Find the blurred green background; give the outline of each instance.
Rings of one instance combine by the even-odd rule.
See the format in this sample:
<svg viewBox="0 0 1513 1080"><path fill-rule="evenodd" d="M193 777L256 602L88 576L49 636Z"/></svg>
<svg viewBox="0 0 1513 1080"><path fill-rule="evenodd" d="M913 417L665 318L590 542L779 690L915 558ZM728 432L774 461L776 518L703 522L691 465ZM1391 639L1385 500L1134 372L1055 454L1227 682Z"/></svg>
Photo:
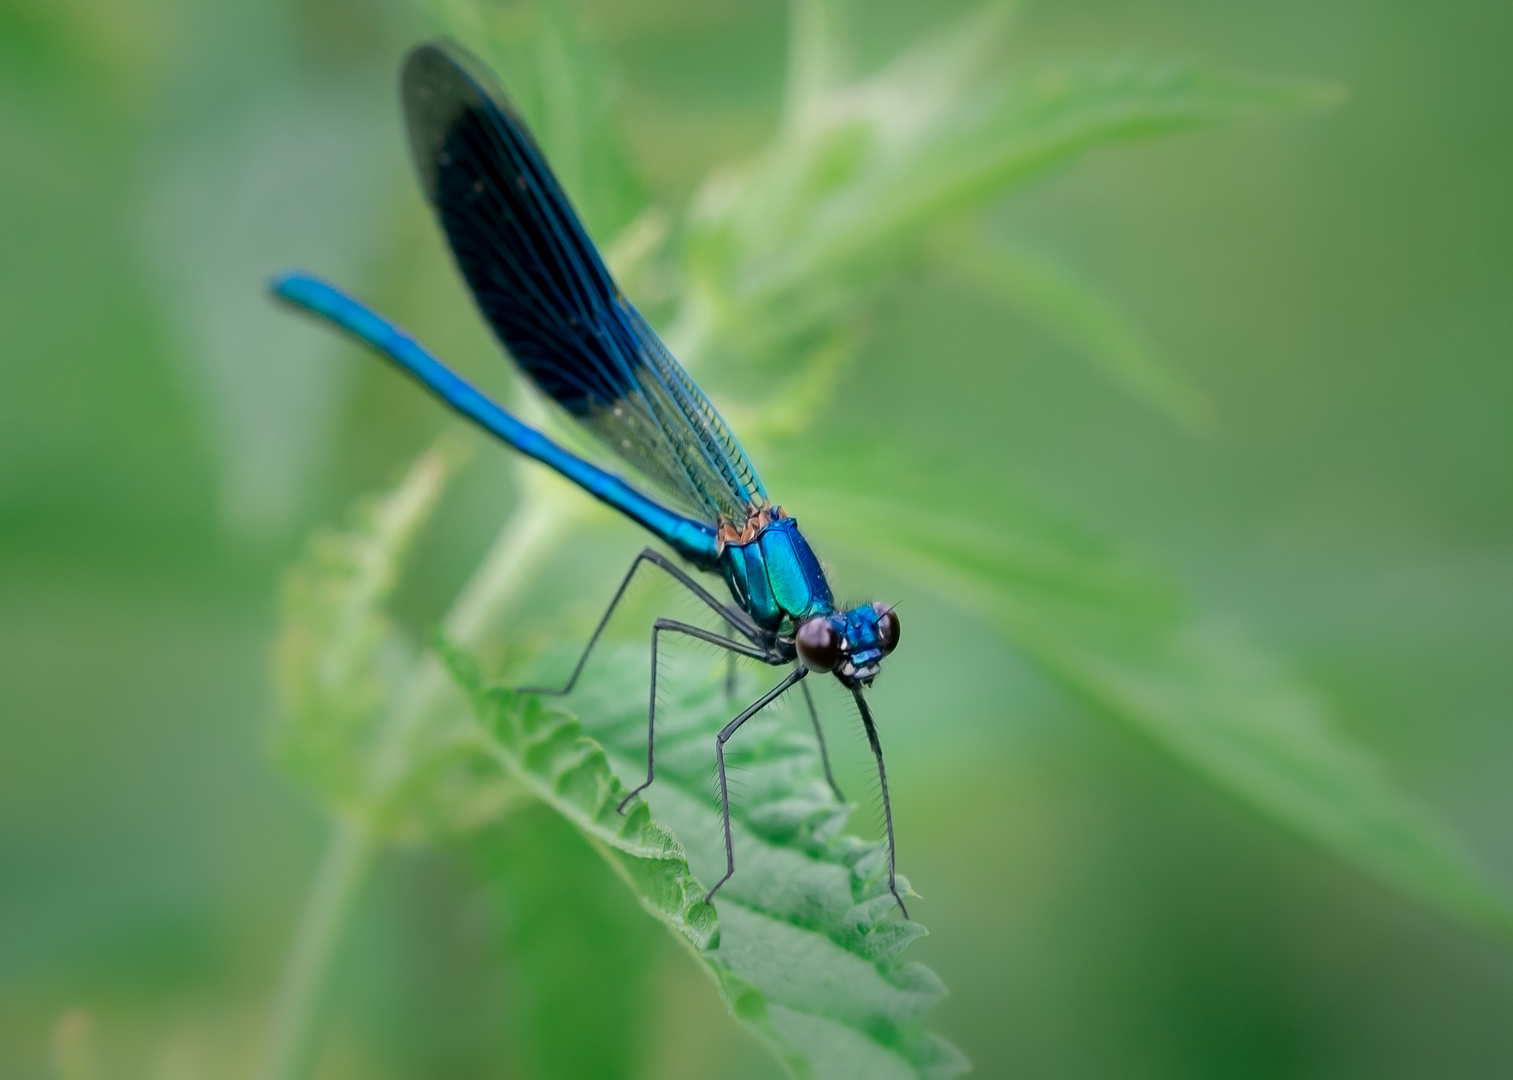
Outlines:
<svg viewBox="0 0 1513 1080"><path fill-rule="evenodd" d="M394 476L449 422L387 369L276 311L260 291L267 272L302 264L373 296L481 375L493 362L410 180L393 85L400 56L432 23L398 1L0 0L0 1076L251 1076L283 957L327 829L318 806L268 763L278 579L311 530ZM988 226L1097 284L1213 406L1212 422L1186 433L1118 391L1030 319L923 269L866 311L860 356L817 430L865 432L914 473L1000 470L1176 576L1207 610L1243 623L1334 706L1337 725L1507 879L1513 872L1513 500L1513 308L1512 10L1477 2L1206 4L1182 0L1046 0L1017 16L1016 60L1142 51L1344 86L1341 104L1099 152L988 213ZM931 1021L991 1077L1505 1077L1513 1073L1513 949L1416 907L1265 822L1144 741L1099 720L1034 673L1000 637L944 601L850 563L832 528L824 550L846 591L903 600L907 645L878 686L904 865L932 935L912 949L952 990ZM320 1068L333 1076L770 1076L776 1069L723 1013L705 978L563 823L534 809L509 818L485 852L445 846L386 857L340 947ZM642 201L680 210L712 166L759 150L780 117L787 13L778 0L588 0L568 11L616 86L607 121L622 133L625 206L591 196L613 229ZM509 512L518 484L506 453L481 446L428 535L398 605L417 634L436 621ZM599 530L571 547L577 575L544 575L527 606L535 625L578 635L640 541L627 531ZM858 64L877 65L965 5L865 4L853 25ZM632 1000L611 1017L574 1012L590 983L617 986ZM864 774L866 743L849 729L837 737L844 776Z"/></svg>

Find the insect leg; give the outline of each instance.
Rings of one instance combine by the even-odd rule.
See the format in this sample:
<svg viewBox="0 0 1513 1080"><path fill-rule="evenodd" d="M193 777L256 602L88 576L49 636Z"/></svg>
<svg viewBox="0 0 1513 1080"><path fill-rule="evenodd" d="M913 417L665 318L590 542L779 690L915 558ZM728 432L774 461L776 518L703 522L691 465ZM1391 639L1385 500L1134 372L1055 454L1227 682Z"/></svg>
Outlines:
<svg viewBox="0 0 1513 1080"><path fill-rule="evenodd" d="M816 737L824 771L827 782L838 801L845 803L845 798L839 788L833 774L826 744L808 683L802 683L801 687L812 723Z"/></svg>
<svg viewBox="0 0 1513 1080"><path fill-rule="evenodd" d="M727 862L726 874L708 891L704 902L710 903L714 894L733 874L735 869L729 807L728 789L723 751L724 745L743 724L807 675L808 668L799 666L786 676L782 681L738 715L721 730L716 738L716 753Z"/></svg>
<svg viewBox="0 0 1513 1080"><path fill-rule="evenodd" d="M626 803L650 786L654 779L654 742L659 635L663 632L679 633L717 645L729 651L733 656L738 654L771 662L772 656L765 651L727 638L699 627L660 617L653 625L651 647L651 672L648 713L648 732L647 775L646 780L628 793L617 806L617 811L623 814Z"/></svg>
<svg viewBox="0 0 1513 1080"><path fill-rule="evenodd" d="M753 642L758 641L757 631L736 615L729 606L721 603L690 576L668 558L652 548L645 548L636 557L620 584L565 684L560 687L526 686L517 688L521 692L551 695L565 695L571 691L583 670L592 651L640 565L645 561L662 568L718 615L737 632Z"/></svg>
<svg viewBox="0 0 1513 1080"><path fill-rule="evenodd" d="M854 689L853 694L859 708L868 739L877 762L880 781L888 845L889 867L889 888L905 918L909 918L907 909L896 888L894 832L882 751L873 719L860 689Z"/></svg>
<svg viewBox="0 0 1513 1080"><path fill-rule="evenodd" d="M737 687L737 654L733 651L728 653L727 660L727 667L725 679L725 690L727 703L734 698ZM727 638L734 635L727 631Z"/></svg>

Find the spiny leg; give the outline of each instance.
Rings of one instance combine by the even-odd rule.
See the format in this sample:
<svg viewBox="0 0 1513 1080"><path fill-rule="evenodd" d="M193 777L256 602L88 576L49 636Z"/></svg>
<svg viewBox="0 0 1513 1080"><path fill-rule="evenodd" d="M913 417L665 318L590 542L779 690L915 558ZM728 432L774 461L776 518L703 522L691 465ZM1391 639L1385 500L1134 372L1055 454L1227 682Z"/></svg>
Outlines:
<svg viewBox="0 0 1513 1080"><path fill-rule="evenodd" d="M648 735L647 774L646 780L628 793L617 806L617 811L623 814L626 803L650 786L654 779L654 738L657 695L657 674L659 650L659 635L663 632L679 633L714 644L729 651L732 655L739 654L772 663L773 656L765 651L727 638L699 627L664 618L658 618L653 625L651 644L651 671L648 714Z"/></svg>
<svg viewBox="0 0 1513 1080"><path fill-rule="evenodd" d="M727 703L735 697L737 686L737 668L736 663L737 655L734 651L727 653L727 667L725 681L725 690ZM733 632L727 630L726 637L733 637Z"/></svg>
<svg viewBox="0 0 1513 1080"><path fill-rule="evenodd" d="M907 909L896 887L896 870L894 834L885 768L881 746L873 719L860 689L853 689L853 694L859 709L869 742L876 758L880 781L888 845L889 869L889 888L905 918L909 918Z"/></svg>
<svg viewBox="0 0 1513 1080"><path fill-rule="evenodd" d="M807 675L809 669L799 666L783 680L754 703L746 708L722 729L716 738L716 754L727 863L726 873L708 892L704 902L710 903L714 894L733 874L735 869L729 807L728 788L723 751L724 745L742 725Z"/></svg>
<svg viewBox="0 0 1513 1080"><path fill-rule="evenodd" d="M616 591L608 607L601 618L566 683L561 688L534 686L519 687L519 692L553 695L565 695L572 690L597 642L640 565L648 561L664 570L722 618L736 632L754 643L759 640L756 630L747 624L727 605L723 604L668 558L652 548L645 548L635 558Z"/></svg>
<svg viewBox="0 0 1513 1080"><path fill-rule="evenodd" d="M801 689L808 708L817 742L825 775L827 782L838 801L844 803L846 800L834 778L826 744L808 683L801 683Z"/></svg>

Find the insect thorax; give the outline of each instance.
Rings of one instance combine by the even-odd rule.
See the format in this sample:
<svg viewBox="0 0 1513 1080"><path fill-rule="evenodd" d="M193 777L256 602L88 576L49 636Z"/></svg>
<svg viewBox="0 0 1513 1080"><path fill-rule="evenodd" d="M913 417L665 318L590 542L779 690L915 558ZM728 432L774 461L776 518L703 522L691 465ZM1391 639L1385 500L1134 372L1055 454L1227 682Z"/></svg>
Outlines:
<svg viewBox="0 0 1513 1080"><path fill-rule="evenodd" d="M731 530L732 538L725 541L718 565L737 603L764 629L782 632L811 617L834 611L832 595L820 564L798 528L796 520L777 510L761 512L766 519L746 537Z"/></svg>

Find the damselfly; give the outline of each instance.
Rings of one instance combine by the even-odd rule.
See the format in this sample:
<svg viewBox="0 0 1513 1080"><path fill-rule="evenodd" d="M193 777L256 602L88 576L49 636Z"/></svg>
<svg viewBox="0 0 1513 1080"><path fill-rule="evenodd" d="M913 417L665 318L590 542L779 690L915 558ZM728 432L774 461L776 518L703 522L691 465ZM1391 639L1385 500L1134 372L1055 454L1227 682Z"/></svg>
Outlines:
<svg viewBox="0 0 1513 1080"><path fill-rule="evenodd" d="M811 672L831 672L853 696L878 767L888 844L890 891L907 915L896 885L892 818L881 745L864 692L899 641L899 616L881 603L837 611L825 574L794 519L770 499L747 456L714 407L618 288L517 111L477 60L453 44L429 43L410 52L400 80L411 148L422 185L478 306L508 352L531 380L662 497L655 499L625 480L575 455L516 418L448 368L397 326L327 283L299 272L275 280L275 295L338 325L389 357L459 413L637 522L698 570L721 575L733 599L722 603L668 556L648 547L633 562L564 686L532 692L569 693L637 569L644 563L662 568L727 625L729 637L678 620L657 619L653 627L646 779L620 802L619 810L653 782L659 635L682 635L791 671L720 730L714 742L728 866L706 901L735 873L724 747L741 726L795 685L803 691L832 786L823 737L804 678Z"/></svg>

